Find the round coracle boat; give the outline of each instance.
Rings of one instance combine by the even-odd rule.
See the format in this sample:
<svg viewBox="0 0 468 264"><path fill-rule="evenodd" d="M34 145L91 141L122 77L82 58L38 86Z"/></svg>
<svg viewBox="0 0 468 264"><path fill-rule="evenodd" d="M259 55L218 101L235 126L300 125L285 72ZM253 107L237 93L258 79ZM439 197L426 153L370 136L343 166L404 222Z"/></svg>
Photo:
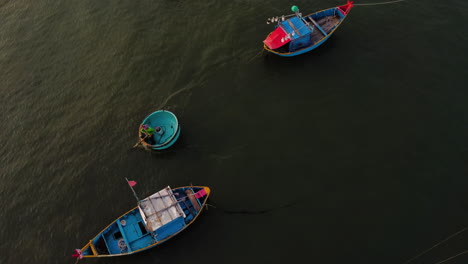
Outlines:
<svg viewBox="0 0 468 264"><path fill-rule="evenodd" d="M143 145L150 148L157 150L162 150L168 148L174 144L177 140L180 134L180 127L178 123L177 117L171 112L166 110L159 110L151 114L144 119L140 126L139 133L139 137Z"/></svg>

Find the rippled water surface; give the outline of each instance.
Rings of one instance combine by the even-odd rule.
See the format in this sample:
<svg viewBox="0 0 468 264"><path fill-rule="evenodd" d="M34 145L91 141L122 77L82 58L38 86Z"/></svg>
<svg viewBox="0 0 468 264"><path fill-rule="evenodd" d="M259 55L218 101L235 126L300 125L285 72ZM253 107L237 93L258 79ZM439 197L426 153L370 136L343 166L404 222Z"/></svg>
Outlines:
<svg viewBox="0 0 468 264"><path fill-rule="evenodd" d="M463 0L409 0L395 4L372 6L356 6L336 33L321 48L297 57L282 58L262 53L262 41L273 28L265 23L266 18L289 13L291 4L297 4L305 14L345 3L340 0L295 1L185 1L0 0L0 206L0 263L73 263L72 250L81 247L104 227L136 204L124 178L137 181L136 191L143 197L165 186L206 185L212 187L211 208L191 227L166 244L133 256L102 259L84 259L80 263L377 263L402 263L468 224L467 172L468 149L467 28L468 1ZM162 153L131 148L137 141L137 127L146 115L158 109L169 109L177 115L182 125L181 139L170 149ZM435 263L467 249L468 235L463 233L414 262ZM454 259L451 263L467 263L467 255Z"/></svg>

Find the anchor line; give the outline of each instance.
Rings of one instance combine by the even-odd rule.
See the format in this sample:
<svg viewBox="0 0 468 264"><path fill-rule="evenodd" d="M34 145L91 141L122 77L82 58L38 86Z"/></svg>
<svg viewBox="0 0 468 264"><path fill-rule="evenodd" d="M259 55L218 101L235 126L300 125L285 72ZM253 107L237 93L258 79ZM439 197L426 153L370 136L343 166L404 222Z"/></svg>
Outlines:
<svg viewBox="0 0 468 264"><path fill-rule="evenodd" d="M468 250L464 251L460 253L450 257L442 261L435 263L436 264L440 264L448 261L464 254L468 253Z"/></svg>
<svg viewBox="0 0 468 264"><path fill-rule="evenodd" d="M250 63L251 61L257 57L263 52L263 47L258 53L246 62L246 64Z"/></svg>
<svg viewBox="0 0 468 264"><path fill-rule="evenodd" d="M206 204L216 209L218 209L222 212L228 214L238 214L249 215L264 214L269 213L276 210L291 207L298 203L296 202L298 201L293 201L276 207L268 208L253 210L248 209L232 210L223 208L219 206L217 206L210 204Z"/></svg>
<svg viewBox="0 0 468 264"><path fill-rule="evenodd" d="M454 237L468 229L468 227L466 227L453 234L441 241L434 245L430 248L417 255L403 263L403 264L407 264L418 258L427 253L436 247ZM452 257L443 261L443 262L435 263L438 264L442 263L444 262L450 259L460 255L463 253L464 254L468 252L468 251L464 251L466 252L463 252L458 255Z"/></svg>
<svg viewBox="0 0 468 264"><path fill-rule="evenodd" d="M376 3L360 4L352 4L355 6L369 6L378 5L389 4L405 1L407 0L394 0L396 1L391 1Z"/></svg>

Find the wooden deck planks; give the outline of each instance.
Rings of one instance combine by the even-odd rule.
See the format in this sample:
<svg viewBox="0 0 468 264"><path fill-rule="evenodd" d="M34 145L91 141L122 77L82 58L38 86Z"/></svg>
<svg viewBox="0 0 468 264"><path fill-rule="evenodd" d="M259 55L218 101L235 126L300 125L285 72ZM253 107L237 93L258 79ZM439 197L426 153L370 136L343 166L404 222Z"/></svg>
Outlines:
<svg viewBox="0 0 468 264"><path fill-rule="evenodd" d="M340 21L339 17L333 16L329 16L331 17L326 17L319 19L316 21L319 26L328 34L329 34ZM320 40L325 37L321 31L317 29L315 29L311 35L311 40L314 44L318 42Z"/></svg>
<svg viewBox="0 0 468 264"><path fill-rule="evenodd" d="M317 22L326 33L329 34L340 21L340 19L336 16L329 16L317 20Z"/></svg>

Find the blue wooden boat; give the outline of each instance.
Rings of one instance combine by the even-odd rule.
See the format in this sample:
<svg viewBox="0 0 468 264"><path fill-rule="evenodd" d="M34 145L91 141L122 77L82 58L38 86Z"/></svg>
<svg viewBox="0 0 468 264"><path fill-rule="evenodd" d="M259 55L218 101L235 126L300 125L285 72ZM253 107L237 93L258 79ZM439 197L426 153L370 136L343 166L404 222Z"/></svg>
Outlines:
<svg viewBox="0 0 468 264"><path fill-rule="evenodd" d="M312 50L324 43L335 31L341 24L347 16L353 6L353 1L347 1L346 5L339 6L320 11L303 17L296 5L291 8L295 14L268 19L267 23L278 22L274 31L270 33L264 41L264 49L274 54L287 57L299 55Z"/></svg>
<svg viewBox="0 0 468 264"><path fill-rule="evenodd" d="M114 221L100 232L81 249L76 249L73 257L81 258L104 257L122 256L137 253L157 246L165 242L185 229L197 219L205 205L210 194L210 188L202 186L189 186L172 189L169 186L138 202L138 205Z"/></svg>
<svg viewBox="0 0 468 264"><path fill-rule="evenodd" d="M180 127L176 116L172 112L165 110L160 110L155 112L154 112L145 118L140 126L139 133L140 142L145 146L157 150L162 150L168 148L174 144L179 137L180 133Z"/></svg>

